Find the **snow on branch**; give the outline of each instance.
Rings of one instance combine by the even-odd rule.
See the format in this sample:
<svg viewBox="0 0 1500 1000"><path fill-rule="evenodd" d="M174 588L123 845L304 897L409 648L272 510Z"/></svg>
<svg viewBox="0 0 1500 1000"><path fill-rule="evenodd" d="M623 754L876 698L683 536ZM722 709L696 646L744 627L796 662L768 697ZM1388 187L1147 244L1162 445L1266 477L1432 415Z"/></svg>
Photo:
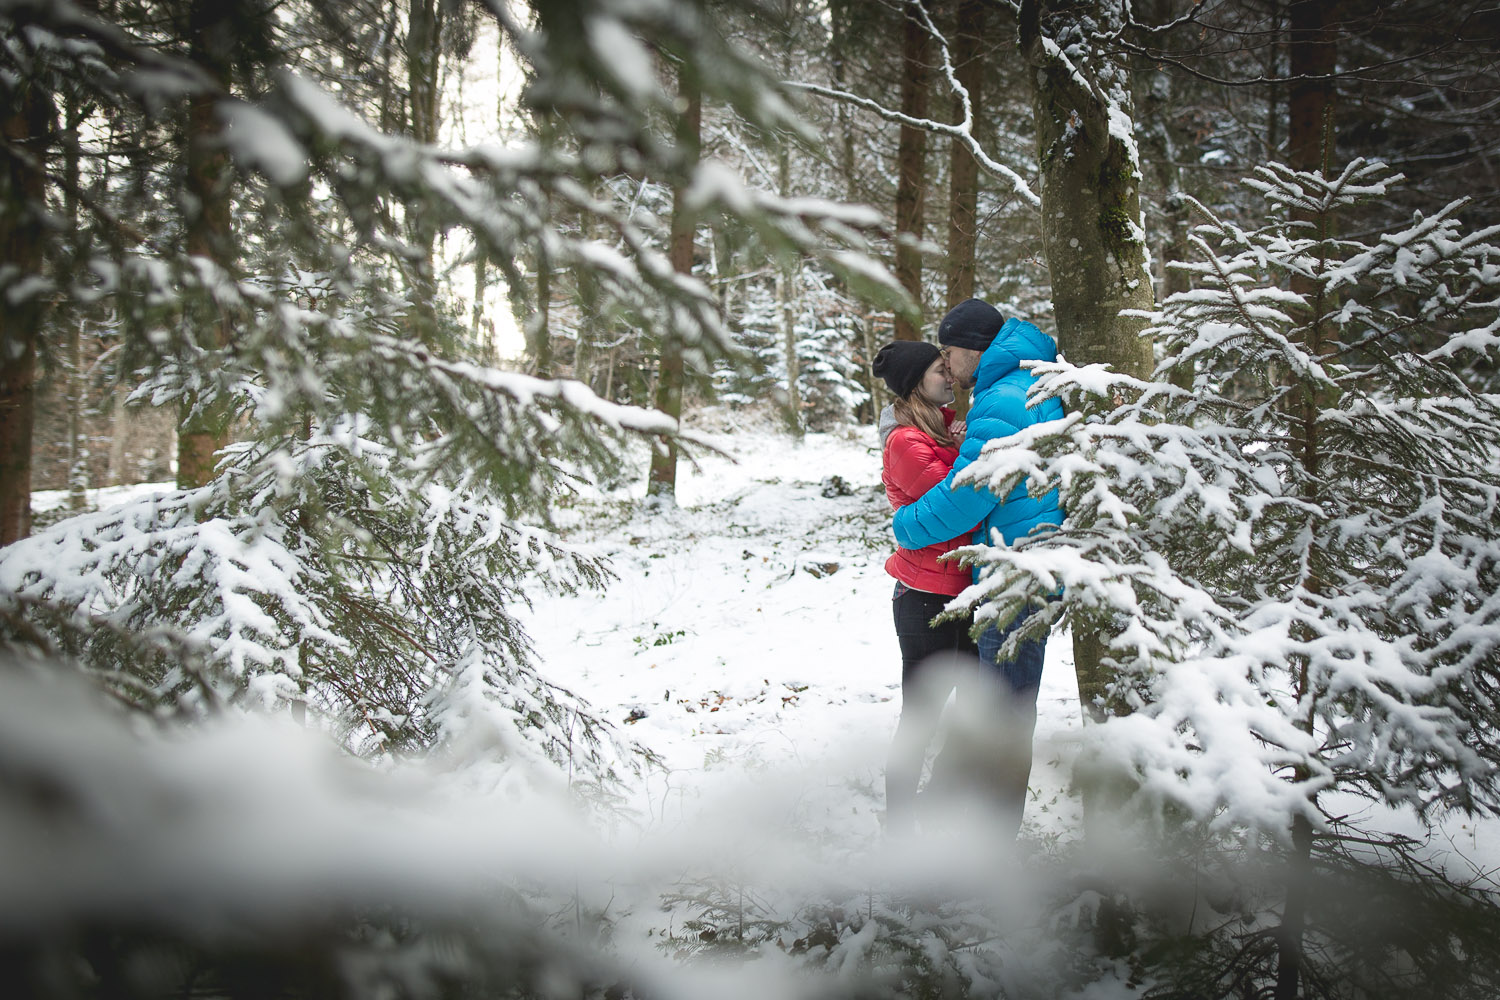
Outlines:
<svg viewBox="0 0 1500 1000"><path fill-rule="evenodd" d="M1210 213L1191 241L1198 260L1182 265L1195 283L1143 318L1166 357L1150 382L1059 364L1041 366L1034 396L1064 399L1069 416L992 444L959 477L1004 496L1059 489L1067 519L1058 529L1017 540L969 546L961 554L980 568L977 582L953 606L977 604L976 619L1000 621L1061 587L1064 600L1044 615L1099 630L1116 673L1111 704L1133 711L1096 729L1094 752L1101 761L1128 762L1136 805L1154 811L1178 809L1223 833L1246 828L1284 839L1297 818L1325 828L1329 793L1354 793L1426 815L1438 808L1500 811L1500 673L1500 410L1469 374L1492 362L1500 313L1493 228L1466 232L1451 208L1367 243L1333 235L1332 217L1395 183L1384 165L1359 161L1332 178L1271 165L1246 183L1265 197L1268 223L1254 228L1235 227ZM1167 380L1190 372L1190 388Z"/></svg>

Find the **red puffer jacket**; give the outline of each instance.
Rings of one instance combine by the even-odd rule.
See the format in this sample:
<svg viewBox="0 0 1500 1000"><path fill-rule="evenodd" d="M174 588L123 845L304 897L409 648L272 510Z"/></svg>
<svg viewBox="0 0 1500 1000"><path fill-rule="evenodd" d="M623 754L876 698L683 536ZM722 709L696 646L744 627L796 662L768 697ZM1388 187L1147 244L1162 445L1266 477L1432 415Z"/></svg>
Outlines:
<svg viewBox="0 0 1500 1000"><path fill-rule="evenodd" d="M899 425L886 437L883 454L883 482L893 509L912 503L933 486L945 479L958 455L958 449L941 446L924 432L914 427ZM970 534L964 535L917 550L898 548L885 564L887 573L911 588L935 594L957 595L972 582L971 571L952 560L940 562L938 557L970 542ZM951 424L955 414L944 407L945 422Z"/></svg>

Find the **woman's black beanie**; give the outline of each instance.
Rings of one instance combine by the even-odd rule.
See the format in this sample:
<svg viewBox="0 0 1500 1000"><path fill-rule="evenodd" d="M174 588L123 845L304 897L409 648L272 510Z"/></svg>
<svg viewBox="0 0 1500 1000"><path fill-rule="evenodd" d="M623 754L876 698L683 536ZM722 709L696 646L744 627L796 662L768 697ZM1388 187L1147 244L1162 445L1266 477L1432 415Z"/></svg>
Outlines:
<svg viewBox="0 0 1500 1000"><path fill-rule="evenodd" d="M881 347L873 359L872 370L875 375L882 378L893 393L900 397L906 397L920 383L926 371L940 355L940 350L936 345L917 341L896 341Z"/></svg>

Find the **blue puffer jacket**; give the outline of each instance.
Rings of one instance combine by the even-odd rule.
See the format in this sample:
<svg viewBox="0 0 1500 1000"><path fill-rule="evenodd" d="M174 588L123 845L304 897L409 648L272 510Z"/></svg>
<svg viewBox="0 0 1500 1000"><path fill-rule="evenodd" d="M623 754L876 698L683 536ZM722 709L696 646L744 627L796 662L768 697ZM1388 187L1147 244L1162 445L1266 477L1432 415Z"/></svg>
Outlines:
<svg viewBox="0 0 1500 1000"><path fill-rule="evenodd" d="M1028 496L1026 481L1019 484L1002 500L984 486L953 486L954 476L975 460L986 442L1011 435L1025 427L1064 416L1064 411L1057 399L1050 399L1029 410L1026 405L1027 391L1036 378L1018 365L1025 360L1055 361L1056 342L1031 323L1011 317L1005 322L978 364L965 437L959 456L947 478L926 492L918 501L896 510L892 527L900 547L918 549L955 537L978 523L972 541L987 542L997 528L1008 544L1041 525L1060 525L1063 518L1056 490L1038 499Z"/></svg>

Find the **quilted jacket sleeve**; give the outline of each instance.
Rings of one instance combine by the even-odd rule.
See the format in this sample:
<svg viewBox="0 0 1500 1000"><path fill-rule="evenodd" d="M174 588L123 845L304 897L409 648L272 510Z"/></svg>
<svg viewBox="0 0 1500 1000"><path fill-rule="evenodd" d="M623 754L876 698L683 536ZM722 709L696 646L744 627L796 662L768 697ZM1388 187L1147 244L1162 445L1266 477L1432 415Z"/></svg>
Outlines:
<svg viewBox="0 0 1500 1000"><path fill-rule="evenodd" d="M918 549L963 535L971 530L988 516L1001 499L983 486L953 486L953 476L977 458L986 441L1015 433L1016 427L998 418L993 417L980 421L971 421L966 438L951 472L937 485L923 494L919 500L895 511L893 529L898 545L910 549Z"/></svg>
<svg viewBox="0 0 1500 1000"><path fill-rule="evenodd" d="M918 498L946 478L952 467L951 450L942 452L925 433L904 428L892 434L885 458L885 470L887 481L911 498Z"/></svg>

